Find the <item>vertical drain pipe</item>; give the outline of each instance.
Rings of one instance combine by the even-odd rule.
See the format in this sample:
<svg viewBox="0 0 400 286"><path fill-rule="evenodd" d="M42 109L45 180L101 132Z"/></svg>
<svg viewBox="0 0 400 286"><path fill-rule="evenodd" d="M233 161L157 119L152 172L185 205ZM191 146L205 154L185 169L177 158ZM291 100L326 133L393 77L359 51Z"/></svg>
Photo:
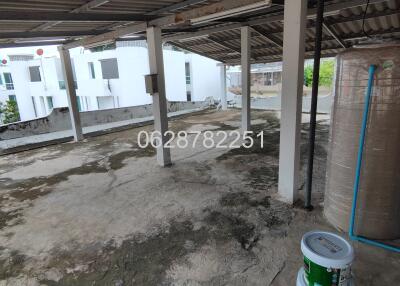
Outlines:
<svg viewBox="0 0 400 286"><path fill-rule="evenodd" d="M314 153L315 145L316 121L317 109L319 86L319 79L320 65L321 51L322 33L324 17L323 18L324 10L324 0L318 0L317 5L317 12L315 38L315 45L314 64L313 73L312 94L310 116L309 139L309 143L308 164L307 168L306 189L305 208L310 211L314 208L311 203L312 183L313 175Z"/></svg>

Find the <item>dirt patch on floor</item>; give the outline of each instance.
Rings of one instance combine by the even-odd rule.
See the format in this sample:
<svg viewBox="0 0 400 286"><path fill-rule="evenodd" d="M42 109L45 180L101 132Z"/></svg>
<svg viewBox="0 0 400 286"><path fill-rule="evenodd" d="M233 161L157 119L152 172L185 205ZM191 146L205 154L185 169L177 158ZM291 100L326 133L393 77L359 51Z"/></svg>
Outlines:
<svg viewBox="0 0 400 286"><path fill-rule="evenodd" d="M169 228L150 237L144 237L138 236L125 240L120 247L115 247L111 241L108 247L102 249L100 255L93 257L93 253L89 252L92 261L86 266L84 271L79 271L65 275L59 282L44 280L40 282L46 285L158 285L162 285L165 280L165 274L173 262L182 261L189 252L195 251L207 241L208 237L207 233L204 228L194 229L193 224L189 221L170 221ZM73 265L72 261L82 262L82 260L88 260L76 256L70 257L66 253L62 262L68 261ZM68 268L68 265L58 266L58 268Z"/></svg>
<svg viewBox="0 0 400 286"><path fill-rule="evenodd" d="M265 235L262 231L265 227L269 229L290 223L292 210L287 206L278 213L272 210L279 202L274 201L272 208L270 197L255 193L251 194L243 192L231 193L222 196L217 205L204 209L202 213L187 220L182 216L168 222L168 227L161 227L152 235L138 235L124 241L121 246L115 246L112 240L104 247L95 251L95 249L83 250L79 254L59 253L53 256L58 258L48 266L60 269L71 269L59 281L41 280L40 282L46 285L175 285L175 280L167 276L168 270L174 269L174 265L186 265L190 267L197 267L186 260L189 254L200 253L202 248L211 244L224 245L234 240L245 252L240 255L248 256L255 256L252 250ZM244 269L248 268L252 264L246 260L240 267ZM234 277L223 277L228 281ZM84 265L79 268L75 265Z"/></svg>
<svg viewBox="0 0 400 286"><path fill-rule="evenodd" d="M7 259L2 259L0 257L0 265L3 267L0 267L0 281L8 278L11 277L15 276L15 273L21 273L23 269L25 260L26 260L26 256L21 254L16 251L12 251ZM0 251L5 250L0 248Z"/></svg>

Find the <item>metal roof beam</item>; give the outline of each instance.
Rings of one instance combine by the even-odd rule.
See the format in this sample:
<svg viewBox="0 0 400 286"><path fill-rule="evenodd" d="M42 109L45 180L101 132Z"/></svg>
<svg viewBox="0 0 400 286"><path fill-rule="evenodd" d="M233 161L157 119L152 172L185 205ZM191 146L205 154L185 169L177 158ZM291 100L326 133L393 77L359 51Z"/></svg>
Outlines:
<svg viewBox="0 0 400 286"><path fill-rule="evenodd" d="M120 14L112 13L75 13L53 12L48 12L44 13L40 12L20 11L0 11L0 21L13 21L36 22L51 22L49 21L57 22L61 21L64 22L68 21L91 22L109 22L142 21L148 21L154 19L154 16L148 16L139 14L119 13Z"/></svg>
<svg viewBox="0 0 400 286"><path fill-rule="evenodd" d="M75 37L82 36L97 35L102 34L109 31L105 30L88 30L86 31L41 31L19 32L0 32L0 39L9 39L38 38L43 37L41 38L50 37Z"/></svg>
<svg viewBox="0 0 400 286"><path fill-rule="evenodd" d="M168 43L181 49L184 50L200 55L205 57L213 59L217 61L221 62L221 60L217 58L213 57L209 55L195 50L190 48L186 47L185 46L178 43L172 42L168 42Z"/></svg>
<svg viewBox="0 0 400 286"><path fill-rule="evenodd" d="M170 26L183 24L187 24L193 19L211 15L217 13L230 10L239 8L248 5L260 2L262 0L223 0L218 2L208 5L202 7L196 8L171 15L152 20L147 23L146 27L151 26L167 27ZM111 41L115 40L116 38L135 33L143 32L144 25L140 24L124 28L118 29L117 28L116 33L112 32L102 35L96 36L90 39L91 42L102 41L106 40ZM76 47L81 45L85 45L85 41L78 41L69 45L68 44L68 48ZM264 0L266 5L272 0ZM118 37L114 37L117 35Z"/></svg>
<svg viewBox="0 0 400 286"><path fill-rule="evenodd" d="M90 10L101 6L107 3L113 1L111 0L93 0L71 11L71 13L75 13L84 12L90 11Z"/></svg>
<svg viewBox="0 0 400 286"><path fill-rule="evenodd" d="M267 31L264 30L257 27L252 27L252 29L268 41L272 43L281 48L283 48L283 43L278 39L273 36L267 34Z"/></svg>
<svg viewBox="0 0 400 286"><path fill-rule="evenodd" d="M258 19L245 22L228 25L216 28L204 29L197 32L194 32L167 37L166 36L165 40L170 41L175 41L187 38L201 37L201 36L213 33L231 30L237 29L243 26L256 26L284 20L283 19L283 15L276 15L274 16L268 16ZM325 5L324 13L326 17L328 16L337 15L341 10L365 5L365 0L353 0L329 5ZM315 18L316 14L316 9L314 8L308 10L308 18L311 19ZM370 3L373 4L388 1L386 0L370 0Z"/></svg>
<svg viewBox="0 0 400 286"><path fill-rule="evenodd" d="M350 22L359 21L363 20L364 18L363 12L359 15L355 15L351 17L340 16L340 17L334 20L329 20L325 21L330 25L333 25ZM389 16L393 15L400 14L400 9L396 9L390 10L392 9L386 9L388 10L379 11L375 11L371 13L368 13L365 17L365 19L378 18L378 17Z"/></svg>
<svg viewBox="0 0 400 286"><path fill-rule="evenodd" d="M323 27L337 42L344 48L348 48L348 46L340 37L332 28L325 23L323 23Z"/></svg>
<svg viewBox="0 0 400 286"><path fill-rule="evenodd" d="M36 42L26 42L8 43L0 43L0 48L8 48L27 47L41 46L56 45L63 45L69 43L66 41L40 41Z"/></svg>
<svg viewBox="0 0 400 286"><path fill-rule="evenodd" d="M141 24L128 27L120 28L115 31L104 34L103 35L95 36L88 40L83 40L68 44L68 48L71 48L84 45L86 41L92 42L113 41L118 38L123 36L141 32L143 32L147 26L160 26L162 27L175 25L185 23L189 20L194 18L212 14L214 12L228 9L232 9L232 7L239 7L251 3L257 2L260 0L224 0L213 4L164 17L151 21L146 25ZM365 0L351 0L325 6L325 16L337 15L341 10L365 5ZM283 15L276 15L237 24L227 25L219 28L219 31L222 31L236 29L242 26L254 26L283 20ZM207 29L194 33L189 33L182 35L177 39L166 38L165 41L171 41L193 37L200 34L204 35L211 33L212 29ZM314 8L308 10L308 18L315 18L316 14L316 9ZM371 5L372 4L388 1L386 0L370 0Z"/></svg>
<svg viewBox="0 0 400 286"><path fill-rule="evenodd" d="M96 8L107 3L111 1L112 0L93 0L75 9L70 12L71 13L87 12L94 8ZM62 21L58 21L56 22L48 22L40 25L31 30L33 31L39 31L48 29L62 23Z"/></svg>
<svg viewBox="0 0 400 286"><path fill-rule="evenodd" d="M212 37L208 37L208 41L209 40L224 48L228 48L227 49L240 55L241 53L241 49L233 46L223 41L218 40L218 38Z"/></svg>
<svg viewBox="0 0 400 286"><path fill-rule="evenodd" d="M227 12L247 6L262 3L265 8L271 5L271 0L222 0L222 1L185 11L171 15L159 18L149 22L149 26L158 26L162 27L180 24L190 23L191 20L204 17L211 17L215 14L218 14L223 12ZM208 22L212 22L211 18Z"/></svg>
<svg viewBox="0 0 400 286"><path fill-rule="evenodd" d="M372 36L377 35L386 35L394 33L400 33L400 28L395 28L397 29L393 29L385 31L377 31L371 32L368 34ZM361 39L365 38L365 34L351 34L341 39L344 41L348 41ZM253 46L252 49L255 52L266 49L265 48L265 46L261 45L259 46ZM226 53L229 51L224 51L218 52L220 51L216 52L210 52L211 55L214 55L222 53ZM330 38L324 38L323 41L329 41L336 40L332 37L328 37ZM340 47L337 47L329 48L326 50L333 49L342 49L343 47L341 44ZM312 41L307 41L306 44L313 44L315 40L310 40ZM197 44L194 46L199 46L207 44L208 43L203 43L205 44ZM275 53L272 55L279 55L279 53ZM188 48L192 47L189 44ZM308 49L309 52L313 50Z"/></svg>
<svg viewBox="0 0 400 286"><path fill-rule="evenodd" d="M188 7L189 6L199 4L208 0L187 0L182 2L181 2L153 11L147 14L148 15L159 15L168 12L176 11L177 10Z"/></svg>
<svg viewBox="0 0 400 286"><path fill-rule="evenodd" d="M177 41L186 39L202 37L211 34L230 30L234 30L239 28L243 26L243 24L239 23L235 23L237 24L233 24L225 26L212 28L200 30L196 32L192 32L188 33L175 35L169 36L163 38L164 41Z"/></svg>
<svg viewBox="0 0 400 286"><path fill-rule="evenodd" d="M224 41L221 41L217 38L211 36L207 39L227 49L240 55L241 55L241 48L238 48ZM256 58L252 55L251 54L251 59L252 59Z"/></svg>

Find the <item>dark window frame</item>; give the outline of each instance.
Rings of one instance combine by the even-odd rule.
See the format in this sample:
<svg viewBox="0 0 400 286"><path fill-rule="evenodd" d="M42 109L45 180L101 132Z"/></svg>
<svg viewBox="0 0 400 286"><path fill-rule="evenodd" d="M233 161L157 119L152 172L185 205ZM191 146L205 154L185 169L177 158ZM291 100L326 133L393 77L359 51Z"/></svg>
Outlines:
<svg viewBox="0 0 400 286"><path fill-rule="evenodd" d="M100 60L102 73L102 78L105 79L109 80L110 79L119 79L119 71L118 62L117 58L107 58L109 59L104 59Z"/></svg>
<svg viewBox="0 0 400 286"><path fill-rule="evenodd" d="M30 82L42 82L42 78L40 70L40 66L29 66Z"/></svg>

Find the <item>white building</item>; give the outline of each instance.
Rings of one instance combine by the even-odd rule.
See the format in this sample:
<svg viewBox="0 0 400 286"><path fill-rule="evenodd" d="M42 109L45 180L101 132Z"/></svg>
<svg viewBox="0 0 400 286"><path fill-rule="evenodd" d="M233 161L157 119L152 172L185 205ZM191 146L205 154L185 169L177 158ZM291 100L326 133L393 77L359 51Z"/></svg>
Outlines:
<svg viewBox="0 0 400 286"><path fill-rule="evenodd" d="M144 42L119 42L116 49L99 52L91 52L86 50L82 53L72 57L72 63L77 91L79 111L85 111L143 105L152 103L151 97L145 91L144 75L149 73L147 49ZM56 57L35 57L31 55L9 55L9 63L1 69L2 77L2 82L13 86L13 90L1 89L0 101L10 100L9 96L15 95L18 105L22 121L29 120L48 115L54 107L64 107L68 106L60 59ZM172 101L201 101L208 97L220 99L220 68L217 62L204 57L166 48L164 54L167 100ZM11 77L11 82L5 79Z"/></svg>

